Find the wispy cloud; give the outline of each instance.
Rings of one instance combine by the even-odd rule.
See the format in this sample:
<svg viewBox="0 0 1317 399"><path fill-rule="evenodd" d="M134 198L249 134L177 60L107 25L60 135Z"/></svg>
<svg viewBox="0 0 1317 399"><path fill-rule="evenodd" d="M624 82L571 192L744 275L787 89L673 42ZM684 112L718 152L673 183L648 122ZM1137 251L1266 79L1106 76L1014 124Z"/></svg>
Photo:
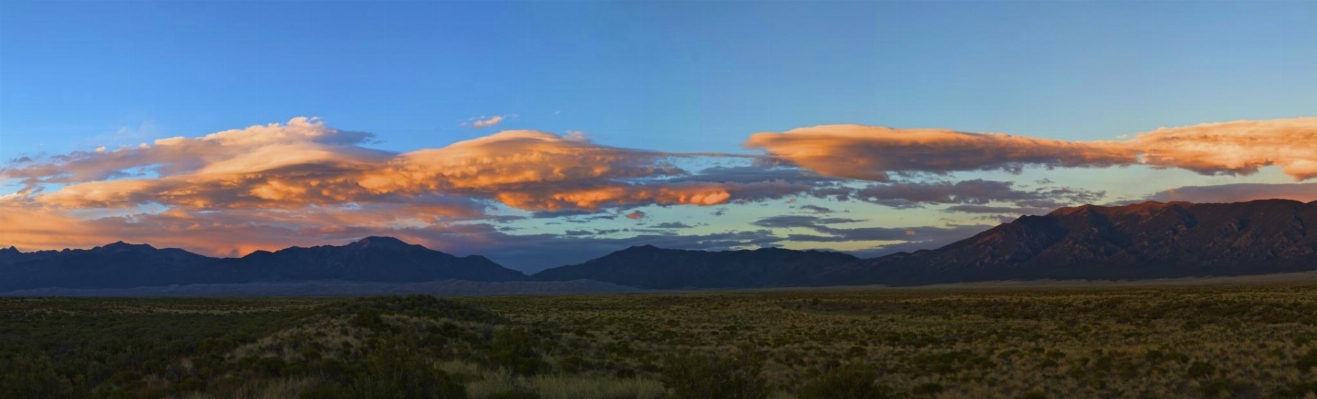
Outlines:
<svg viewBox="0 0 1317 399"><path fill-rule="evenodd" d="M1032 189L1017 189L1014 182L974 179L956 182L945 181L925 182L897 182L876 184L857 190L851 195L856 199L896 208L918 207L927 204L972 204L1007 203L1025 207L1056 207L1078 203L1094 203L1105 197L1105 192L1063 187L1043 187Z"/></svg>
<svg viewBox="0 0 1317 399"><path fill-rule="evenodd" d="M509 114L505 115L483 116L469 119L468 121L463 123L463 125L468 125L472 128L476 129L496 126L508 119L517 117L519 115L513 114Z"/></svg>
<svg viewBox="0 0 1317 399"><path fill-rule="evenodd" d="M809 216L788 215L763 218L753 223L758 226L769 228L799 229L810 230L822 234L792 233L786 236L787 241L804 242L831 242L876 241L895 242L899 244L888 243L884 245L900 245L901 247L924 248L939 246L972 236L993 227L988 225L953 225L945 227L931 226L903 227L833 227L829 225L863 222L864 221L846 218L828 218Z"/></svg>

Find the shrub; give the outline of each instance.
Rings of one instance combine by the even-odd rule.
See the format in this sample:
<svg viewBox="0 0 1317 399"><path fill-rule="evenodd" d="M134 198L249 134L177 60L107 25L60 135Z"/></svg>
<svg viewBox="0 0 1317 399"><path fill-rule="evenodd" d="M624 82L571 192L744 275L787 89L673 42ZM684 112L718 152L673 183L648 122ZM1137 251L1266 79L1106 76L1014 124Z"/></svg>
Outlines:
<svg viewBox="0 0 1317 399"><path fill-rule="evenodd" d="M852 364L846 366L833 369L823 374L814 380L801 387L797 395L801 399L877 399L893 397L893 393L890 387L874 384L880 373L869 367L857 364Z"/></svg>
<svg viewBox="0 0 1317 399"><path fill-rule="evenodd" d="M304 391L299 394L298 399L336 399L343 398L345 394L344 389L340 384L333 382L329 382L320 384Z"/></svg>
<svg viewBox="0 0 1317 399"><path fill-rule="evenodd" d="M418 398L429 399L466 399L465 387L437 368L430 362L410 352L403 350L382 350L367 359L363 369L354 378L349 393L351 398L364 399Z"/></svg>
<svg viewBox="0 0 1317 399"><path fill-rule="evenodd" d="M73 382L55 372L54 366L49 358L43 356L36 359L18 359L23 362L11 362L9 366L20 366L0 372L0 397L13 398L64 398L75 397L75 391Z"/></svg>
<svg viewBox="0 0 1317 399"><path fill-rule="evenodd" d="M1204 398L1212 398L1224 396L1231 397L1235 397L1236 393L1254 388L1251 384L1237 382L1226 379L1216 378L1206 382L1200 386L1199 390Z"/></svg>
<svg viewBox="0 0 1317 399"><path fill-rule="evenodd" d="M512 390L494 394L487 396L487 399L540 399L541 397L539 394L534 392L521 390Z"/></svg>
<svg viewBox="0 0 1317 399"><path fill-rule="evenodd" d="M673 392L672 399L766 399L770 393L767 382L761 375L763 361L748 350L743 350L738 356L724 357L712 355L684 354L666 356L661 381Z"/></svg>
<svg viewBox="0 0 1317 399"><path fill-rule="evenodd" d="M1191 364L1187 370L1187 373L1190 378L1201 378L1209 376L1216 372L1216 367L1208 363L1200 361L1196 361Z"/></svg>
<svg viewBox="0 0 1317 399"><path fill-rule="evenodd" d="M921 384L915 387L912 392L918 395L924 395L931 396L940 393L944 390L944 387L939 384L930 382Z"/></svg>
<svg viewBox="0 0 1317 399"><path fill-rule="evenodd" d="M1317 382L1305 382L1293 385L1287 388L1283 388L1272 393L1271 398L1282 399L1294 399L1303 398L1309 394L1317 395Z"/></svg>
<svg viewBox="0 0 1317 399"><path fill-rule="evenodd" d="M1317 367L1317 349L1311 349L1307 354L1299 358L1296 363L1296 367L1302 372L1307 372L1312 369Z"/></svg>
<svg viewBox="0 0 1317 399"><path fill-rule="evenodd" d="M570 373L577 373L586 370L590 367L590 362L577 355L572 355L559 360L559 367L563 372Z"/></svg>
<svg viewBox="0 0 1317 399"><path fill-rule="evenodd" d="M516 328L507 328L498 330L494 334L490 356L491 361L517 374L526 375L533 375L545 368L546 364L536 350L536 343L534 338L526 328L518 327Z"/></svg>
<svg viewBox="0 0 1317 399"><path fill-rule="evenodd" d="M367 358L360 367L354 367L346 378L348 382L344 384L329 382L316 386L301 393L298 399L393 399L397 398L418 399L463 399L467 397L465 387L437 368L430 362L410 352L396 349L383 349Z"/></svg>
<svg viewBox="0 0 1317 399"><path fill-rule="evenodd" d="M357 312L355 316L351 320L352 324L359 327L375 331L386 331L390 330L389 325L385 323L378 311L372 310L362 310Z"/></svg>

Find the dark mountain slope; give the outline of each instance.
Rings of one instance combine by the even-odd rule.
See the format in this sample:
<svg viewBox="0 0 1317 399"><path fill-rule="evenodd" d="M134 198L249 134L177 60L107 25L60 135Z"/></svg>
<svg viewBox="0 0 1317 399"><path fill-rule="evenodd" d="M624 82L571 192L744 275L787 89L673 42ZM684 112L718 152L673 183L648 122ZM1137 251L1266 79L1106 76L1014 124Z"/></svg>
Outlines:
<svg viewBox="0 0 1317 399"><path fill-rule="evenodd" d="M857 261L856 257L842 253L819 251L797 251L773 248L717 252L665 249L648 246L631 247L581 264L549 269L533 275L532 279L544 281L562 281L586 279L649 289L775 287L799 285L799 281L823 269Z"/></svg>
<svg viewBox="0 0 1317 399"><path fill-rule="evenodd" d="M525 274L502 267L483 257L477 256L458 257L386 237L370 237L342 246L294 247L274 252L258 251L242 258L215 259L177 249L157 249L149 245L116 243L87 250L42 251L23 253L11 248L0 250L0 292L38 288L124 288L169 285L307 281L315 280L396 283L411 283L441 280L494 281L526 280Z"/></svg>
<svg viewBox="0 0 1317 399"><path fill-rule="evenodd" d="M1155 202L1116 207L1086 206L1060 209L1044 216L1027 216L940 249L899 254L858 262L820 273L808 282L813 285L831 285L849 282L900 285L1017 279L1137 279L1199 276L1222 276L1317 270L1317 205L1279 199L1228 204L1159 203Z"/></svg>
<svg viewBox="0 0 1317 399"><path fill-rule="evenodd" d="M388 237L368 237L359 241L341 246L292 247L274 252L258 251L238 259L221 259L213 267L216 278L221 280L225 276L242 276L243 281L295 281L330 280L385 282L419 282L451 279L473 281L509 281L526 279L524 274L503 267L481 256L458 257Z"/></svg>
<svg viewBox="0 0 1317 399"><path fill-rule="evenodd" d="M36 288L123 288L183 284L226 284L264 282L335 281L409 283L444 280L491 282L526 280L551 281L592 280L650 289L699 288L737 288L874 284L909 285L1017 279L1134 279L1242 275L1317 270L1317 204L1282 200L1267 200L1233 204L1149 203L1116 207L1086 206L1060 209L1044 216L1026 216L942 248L861 260L842 253L772 249L713 252L662 249L649 246L633 247L580 264L546 270L528 278L480 256L458 257L386 237L371 237L343 246L294 247L274 252L259 251L239 259L215 259L175 249L117 243L86 250L43 251L23 253L11 248L0 250L0 292Z"/></svg>
<svg viewBox="0 0 1317 399"><path fill-rule="evenodd" d="M20 289L42 287L93 288L122 288L153 285L164 285L187 280L199 274L203 267L216 259L195 254L179 249L158 249L146 244L133 245L119 242L85 250L42 251L23 253L11 248L0 252L0 292Z"/></svg>

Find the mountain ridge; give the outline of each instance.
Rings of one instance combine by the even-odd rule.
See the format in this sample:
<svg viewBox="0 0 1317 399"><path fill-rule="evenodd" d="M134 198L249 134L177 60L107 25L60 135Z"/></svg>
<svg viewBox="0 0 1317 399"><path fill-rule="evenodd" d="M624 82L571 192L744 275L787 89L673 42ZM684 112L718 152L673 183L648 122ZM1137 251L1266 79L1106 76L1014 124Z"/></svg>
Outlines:
<svg viewBox="0 0 1317 399"><path fill-rule="evenodd" d="M752 250L720 251L716 252L659 248L651 245L630 247L580 264L563 266L545 270L530 276L535 281L561 281L586 279L650 289L780 287L805 276L814 268L835 266L860 259L844 253L812 250L800 251L777 248L763 248Z"/></svg>
<svg viewBox="0 0 1317 399"><path fill-rule="evenodd" d="M1086 206L1062 208L1043 216L1026 216L941 248L869 259L818 275L809 285L828 285L837 281L860 281L868 284L911 285L1018 279L1139 279L1208 276L1228 276L1317 270L1317 204L1286 200L1261 200L1241 203L1199 204L1184 202L1151 202L1122 206Z"/></svg>
<svg viewBox="0 0 1317 399"><path fill-rule="evenodd" d="M588 280L646 289L767 288L797 286L864 285L916 285L1007 280L1118 280L1262 274L1317 270L1317 201L1262 200L1237 203L1146 202L1114 206L1088 205L1059 208L1045 215L1027 215L943 247L862 259L840 252L770 248L718 252L659 248L652 245L635 245L582 263L551 268L529 276L503 267L482 255L455 256L390 237L371 236L343 245L326 245L254 252L240 258L212 258L175 248L158 249L150 245L118 242L92 248L22 252L13 247L0 249L0 292L52 287L78 289L125 288L158 285L268 283L335 280L386 283L410 283L445 280L488 282L524 281L537 282Z"/></svg>
<svg viewBox="0 0 1317 399"><path fill-rule="evenodd" d="M525 281L525 274L501 266L482 256L475 255L459 257L387 237L368 237L343 245L325 245L305 248L291 247L275 251L257 251L239 258L213 258L174 248L158 249L148 244L129 244L121 241L88 249L45 250L24 253L12 248L0 251L0 273L8 277L0 281L0 292L40 288L94 289L144 287L189 284L223 284L331 280L389 283L459 280L480 282Z"/></svg>

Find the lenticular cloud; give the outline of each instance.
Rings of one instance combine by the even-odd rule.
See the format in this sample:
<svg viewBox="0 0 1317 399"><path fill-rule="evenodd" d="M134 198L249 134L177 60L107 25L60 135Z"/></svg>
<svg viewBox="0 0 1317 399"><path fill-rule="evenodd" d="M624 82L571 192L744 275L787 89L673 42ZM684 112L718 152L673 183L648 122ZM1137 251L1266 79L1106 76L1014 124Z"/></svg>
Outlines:
<svg viewBox="0 0 1317 399"><path fill-rule="evenodd" d="M784 133L761 133L752 135L744 146L762 150L773 156L825 175L886 182L892 173L923 173L946 174L952 172L998 170L1017 172L1027 166L1066 167L1102 167L1131 164L1137 161L1137 152L1118 142L1072 142L998 134L972 133L935 129L901 129L856 125L827 125L792 130Z"/></svg>
<svg viewBox="0 0 1317 399"><path fill-rule="evenodd" d="M970 133L937 129L900 129L855 125L828 125L797 129L781 133L753 134L744 146L763 150L773 157L828 176L887 182L893 174L925 173L946 174L954 172L1000 170L1016 172L1027 166L1076 168L1145 165L1157 168L1181 168L1204 174L1251 174L1266 166L1278 166L1286 174L1300 181L1317 177L1317 118L1295 118L1261 121L1239 121L1160 129L1139 135L1128 141L1100 141L1076 142L987 133Z"/></svg>
<svg viewBox="0 0 1317 399"><path fill-rule="evenodd" d="M1138 135L1129 144L1144 153L1144 163L1158 168L1182 168L1206 174L1251 174L1266 166L1280 166L1284 173L1300 181L1317 177L1317 118L1296 118L1262 121L1241 121L1203 124L1189 127L1165 128Z"/></svg>
<svg viewBox="0 0 1317 399"><path fill-rule="evenodd" d="M27 185L24 195L33 195L36 202L71 208L128 208L149 204L197 210L234 209L293 209L344 204L409 203L426 196L443 195L497 201L516 208L536 210L595 209L600 207L641 204L679 204L712 205L726 202L745 185L698 182L665 184L662 180L636 181L688 174L667 160L681 155L600 146L584 140L535 131L507 131L443 147L396 154L361 147L370 134L338 131L315 119L296 118L285 124L272 124L222 132L196 138L159 139L153 145L92 152L78 152L0 170L0 179L19 179ZM39 193L48 184L64 185L52 193Z"/></svg>

